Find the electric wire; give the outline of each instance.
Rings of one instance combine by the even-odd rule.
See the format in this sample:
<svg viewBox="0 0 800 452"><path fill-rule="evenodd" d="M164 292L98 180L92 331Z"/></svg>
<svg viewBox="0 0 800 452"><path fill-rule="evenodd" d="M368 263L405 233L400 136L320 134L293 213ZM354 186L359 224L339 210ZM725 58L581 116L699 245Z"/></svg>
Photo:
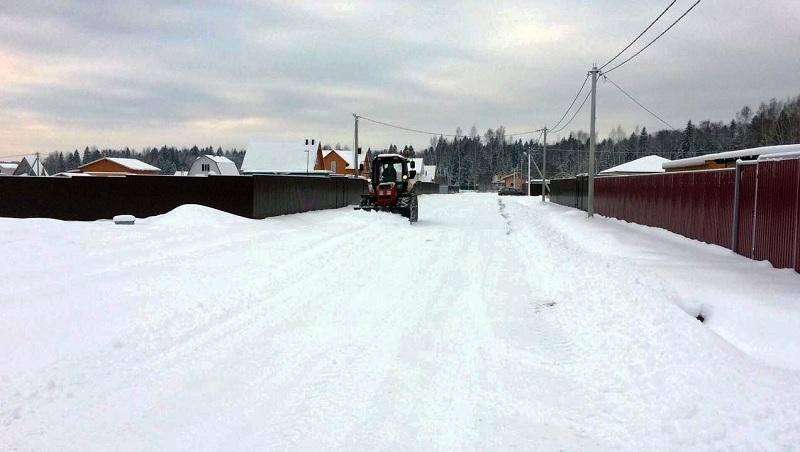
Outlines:
<svg viewBox="0 0 800 452"><path fill-rule="evenodd" d="M627 50L643 36L663 15L675 4L677 0L673 0L644 30L625 47L618 53L612 58L600 67L599 70L601 70L615 60Z"/></svg>
<svg viewBox="0 0 800 452"><path fill-rule="evenodd" d="M609 82L613 85L621 92L640 107L674 131L677 131L673 126L663 119L658 115L646 107L611 79L604 75L603 79Z"/></svg>
<svg viewBox="0 0 800 452"><path fill-rule="evenodd" d="M418 133L426 135L439 136L454 137L458 136L454 134L448 134L437 132L431 132L397 125L373 119L363 116L358 115L358 118L377 124L393 128L410 132Z"/></svg>
<svg viewBox="0 0 800 452"><path fill-rule="evenodd" d="M576 94L571 103L559 121L551 127L553 129L558 128L561 123L567 115L574 105L584 88L589 78L589 74L587 74L577 93Z"/></svg>
<svg viewBox="0 0 800 452"><path fill-rule="evenodd" d="M627 63L640 54L654 43L665 34L672 28L700 3L703 0L698 0L680 16L668 27L658 35L645 46L641 49L620 63L608 70L602 73L607 74L613 71Z"/></svg>
<svg viewBox="0 0 800 452"><path fill-rule="evenodd" d="M586 103L592 92L590 89L582 102L568 122L558 129L556 130L550 130L551 133L559 133L568 127L582 109Z"/></svg>

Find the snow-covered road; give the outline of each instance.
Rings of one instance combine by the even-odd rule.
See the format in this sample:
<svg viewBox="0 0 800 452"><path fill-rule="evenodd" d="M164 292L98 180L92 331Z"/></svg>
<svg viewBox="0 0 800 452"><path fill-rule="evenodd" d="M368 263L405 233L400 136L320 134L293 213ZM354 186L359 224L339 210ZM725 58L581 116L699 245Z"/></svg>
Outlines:
<svg viewBox="0 0 800 452"><path fill-rule="evenodd" d="M800 439L800 275L752 262L723 250L660 231L600 218L587 221L582 213L532 199L478 194L422 196L419 223L411 226L399 216L342 209L253 221L191 205L126 227L113 224L0 219L0 242L5 282L0 295L0 450L556 450L792 449ZM707 318L705 325L693 318L701 309Z"/></svg>

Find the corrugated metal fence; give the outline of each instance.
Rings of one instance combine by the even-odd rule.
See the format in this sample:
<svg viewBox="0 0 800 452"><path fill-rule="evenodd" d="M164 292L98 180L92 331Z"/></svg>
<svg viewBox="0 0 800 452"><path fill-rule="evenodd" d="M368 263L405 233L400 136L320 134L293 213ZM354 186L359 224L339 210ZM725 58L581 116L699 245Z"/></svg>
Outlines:
<svg viewBox="0 0 800 452"><path fill-rule="evenodd" d="M800 159L767 161L740 164L738 170L730 169L711 171L680 172L650 175L603 177L595 179L595 206L598 214L640 224L663 228L690 238L730 248L744 256L759 260L767 260L778 268L793 268L800 273ZM585 178L555 180L551 182L551 202L585 210L587 183Z"/></svg>
<svg viewBox="0 0 800 452"><path fill-rule="evenodd" d="M361 195L366 189L366 180L341 177L322 177L258 175L244 176L179 177L173 176L81 177L70 178L50 177L26 177L0 176L0 217L33 218L51 218L65 220L88 220L109 219L118 214L130 214L141 218L165 213L183 204L199 204L249 218L263 218L286 214L341 207L358 204Z"/></svg>

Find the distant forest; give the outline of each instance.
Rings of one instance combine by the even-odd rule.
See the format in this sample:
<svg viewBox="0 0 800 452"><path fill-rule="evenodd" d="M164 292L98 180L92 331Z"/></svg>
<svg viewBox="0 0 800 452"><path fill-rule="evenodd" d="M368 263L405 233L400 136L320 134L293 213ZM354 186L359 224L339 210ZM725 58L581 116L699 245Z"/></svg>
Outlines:
<svg viewBox="0 0 800 452"><path fill-rule="evenodd" d="M657 155L674 160L703 154L762 146L800 143L800 96L781 101L774 99L759 106L757 111L745 106L729 123L705 121L696 124L689 120L683 130L660 130L654 133L638 127L629 134L618 125L608 136L597 143L596 151L599 171L648 155ZM508 140L504 127L486 131L481 137L474 125L467 136L458 128L456 132L457 138L449 139L442 137L432 138L430 147L422 151L426 164L437 165L437 176L450 184L487 186L495 175L510 174L517 168L527 169L527 161L522 152L533 148L532 158L541 166L542 162L541 143L534 137L527 140ZM578 131L553 143L548 136L547 173L553 177L570 176L585 172L589 141L589 132Z"/></svg>
<svg viewBox="0 0 800 452"><path fill-rule="evenodd" d="M43 164L50 175L61 172L73 170L82 165L104 157L133 158L138 159L161 169L162 174L171 175L178 171L187 171L198 156L210 154L227 157L235 163L240 169L244 158L245 150L215 148L211 147L199 148L195 146L188 148L180 148L163 146L159 148L146 148L140 151L127 148L119 150L109 149L100 150L95 147L87 147L81 152L77 150L64 152L58 151L52 152L42 159Z"/></svg>

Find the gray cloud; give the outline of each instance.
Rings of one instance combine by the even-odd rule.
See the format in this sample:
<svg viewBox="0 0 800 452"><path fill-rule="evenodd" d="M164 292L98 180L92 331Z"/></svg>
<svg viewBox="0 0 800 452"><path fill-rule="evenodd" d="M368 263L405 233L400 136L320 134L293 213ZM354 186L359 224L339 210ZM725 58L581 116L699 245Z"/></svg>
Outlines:
<svg viewBox="0 0 800 452"><path fill-rule="evenodd" d="M506 126L509 131L532 129L558 119L592 63L606 61L664 7L664 2L627 0L596 2L398 2L236 2L31 1L0 5L0 108L1 155L86 146L142 146L156 143L243 146L253 135L316 136L328 142L351 142L352 112L407 125L451 133L457 128ZM611 77L679 128L689 119L729 120L742 105L798 94L799 60L795 54L800 35L792 22L800 13L800 4L794 1L736 2L705 0L692 14L650 49ZM655 130L661 126L607 84L599 84L598 129L602 135L619 123L629 132L638 124ZM426 146L429 138L363 124L362 143L380 148L391 142ZM583 111L569 129L588 129L588 119ZM665 23L692 3L680 0Z"/></svg>

